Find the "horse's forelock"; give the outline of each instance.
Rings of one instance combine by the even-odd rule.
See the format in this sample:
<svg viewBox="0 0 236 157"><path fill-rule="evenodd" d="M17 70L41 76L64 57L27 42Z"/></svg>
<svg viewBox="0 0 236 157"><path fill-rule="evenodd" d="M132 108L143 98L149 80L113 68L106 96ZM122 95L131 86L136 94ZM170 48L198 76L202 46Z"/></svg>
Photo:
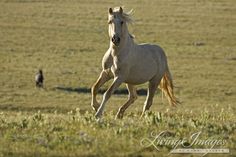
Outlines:
<svg viewBox="0 0 236 157"><path fill-rule="evenodd" d="M133 12L133 9L130 10L130 11L126 13L124 12L122 13L121 18L124 20L126 21L124 22L131 23L133 22L133 20L131 16ZM119 12L120 11L120 7L115 7L113 11L114 12Z"/></svg>

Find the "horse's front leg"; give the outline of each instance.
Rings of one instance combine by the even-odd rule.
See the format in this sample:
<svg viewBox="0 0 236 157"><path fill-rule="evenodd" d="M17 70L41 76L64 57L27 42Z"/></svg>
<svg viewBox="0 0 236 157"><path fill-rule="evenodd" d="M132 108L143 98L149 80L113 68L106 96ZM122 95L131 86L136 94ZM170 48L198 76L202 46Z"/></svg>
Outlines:
<svg viewBox="0 0 236 157"><path fill-rule="evenodd" d="M123 79L119 77L115 77L113 82L112 84L105 93L104 93L102 102L99 108L98 109L98 110L95 116L96 118L100 118L102 116L104 109L106 103L116 89L122 84L123 80Z"/></svg>
<svg viewBox="0 0 236 157"><path fill-rule="evenodd" d="M112 78L113 77L109 76L109 72L108 72L104 70L100 73L100 75L96 82L92 87L91 91L92 95L91 105L94 110L95 110L96 112L99 107L99 103L97 101L96 96L98 92L100 87L106 82Z"/></svg>
<svg viewBox="0 0 236 157"><path fill-rule="evenodd" d="M122 106L120 107L118 112L116 116L116 118L122 119L123 117L123 115L126 109L133 103L135 103L133 102L137 99L137 95L136 88L133 86L135 85L127 84L126 84L129 94L127 102Z"/></svg>

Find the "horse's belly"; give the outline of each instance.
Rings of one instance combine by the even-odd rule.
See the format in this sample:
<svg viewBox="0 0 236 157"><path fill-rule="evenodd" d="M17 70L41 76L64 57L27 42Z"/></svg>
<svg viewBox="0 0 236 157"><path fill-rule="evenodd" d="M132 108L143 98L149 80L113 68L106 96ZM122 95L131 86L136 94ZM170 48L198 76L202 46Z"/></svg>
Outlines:
<svg viewBox="0 0 236 157"><path fill-rule="evenodd" d="M142 84L150 80L155 76L157 72L157 68L153 67L155 68L142 67L138 68L139 67L134 67L136 68L131 69L128 76L127 77L125 81L127 83L136 85L138 84Z"/></svg>
<svg viewBox="0 0 236 157"><path fill-rule="evenodd" d="M142 84L148 81L145 79L137 79L133 78L129 78L124 81L124 82L129 84L136 85Z"/></svg>

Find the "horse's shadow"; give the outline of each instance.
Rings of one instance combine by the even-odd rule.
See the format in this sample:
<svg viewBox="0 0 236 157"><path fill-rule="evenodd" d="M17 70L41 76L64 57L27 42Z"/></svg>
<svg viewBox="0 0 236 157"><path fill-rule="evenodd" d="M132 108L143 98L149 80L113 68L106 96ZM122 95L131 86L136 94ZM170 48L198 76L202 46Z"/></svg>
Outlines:
<svg viewBox="0 0 236 157"><path fill-rule="evenodd" d="M76 88L72 87L66 87L58 86L53 89L64 91L69 92L83 93L85 94L87 93L91 93L91 88L81 87ZM114 93L114 94L119 95L126 95L128 94L128 90L124 88L120 88L122 89L117 89ZM145 89L139 89L138 91L137 89L137 94L142 96L147 95L147 90ZM101 94L105 93L106 89L99 89L98 93Z"/></svg>

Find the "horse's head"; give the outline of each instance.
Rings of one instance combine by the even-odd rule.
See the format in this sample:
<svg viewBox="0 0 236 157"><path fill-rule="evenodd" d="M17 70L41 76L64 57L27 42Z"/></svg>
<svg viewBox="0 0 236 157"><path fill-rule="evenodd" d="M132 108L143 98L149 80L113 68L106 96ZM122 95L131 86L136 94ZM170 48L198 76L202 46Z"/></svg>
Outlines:
<svg viewBox="0 0 236 157"><path fill-rule="evenodd" d="M112 42L115 46L119 46L123 39L124 39L127 28L126 23L126 21L123 15L124 14L123 11L122 7L118 7L120 8L115 8L114 10L111 8L109 8L108 12L108 16L109 32L109 37Z"/></svg>

